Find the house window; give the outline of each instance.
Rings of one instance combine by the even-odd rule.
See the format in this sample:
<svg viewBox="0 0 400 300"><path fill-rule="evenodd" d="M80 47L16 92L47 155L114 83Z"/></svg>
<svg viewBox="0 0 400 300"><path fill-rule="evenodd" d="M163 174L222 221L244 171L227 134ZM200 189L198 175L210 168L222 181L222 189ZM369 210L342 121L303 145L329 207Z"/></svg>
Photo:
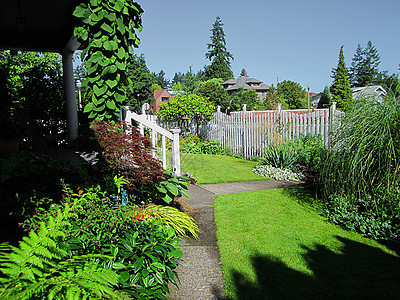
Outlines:
<svg viewBox="0 0 400 300"><path fill-rule="evenodd" d="M162 102L167 102L169 99L169 97L162 97Z"/></svg>

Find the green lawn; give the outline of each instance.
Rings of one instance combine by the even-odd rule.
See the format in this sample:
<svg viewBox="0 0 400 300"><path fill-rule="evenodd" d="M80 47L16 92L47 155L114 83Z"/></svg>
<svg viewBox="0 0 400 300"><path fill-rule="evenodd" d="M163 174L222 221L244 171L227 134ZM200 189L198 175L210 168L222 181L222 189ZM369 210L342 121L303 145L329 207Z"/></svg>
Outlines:
<svg viewBox="0 0 400 300"><path fill-rule="evenodd" d="M400 299L400 259L392 252L375 241L364 238L355 233L342 230L340 227L327 223L317 210L307 203L314 201L302 188L293 188L239 193L217 196L215 200L215 219L218 230L217 235L221 256L226 293L230 299L376 299Z"/></svg>
<svg viewBox="0 0 400 300"><path fill-rule="evenodd" d="M182 173L191 173L196 180L198 184L206 184L226 182L252 181L255 180L265 180L268 178L257 175L250 171L258 164L255 162L236 158L229 156L222 156L202 154L197 154L181 153L181 167Z"/></svg>

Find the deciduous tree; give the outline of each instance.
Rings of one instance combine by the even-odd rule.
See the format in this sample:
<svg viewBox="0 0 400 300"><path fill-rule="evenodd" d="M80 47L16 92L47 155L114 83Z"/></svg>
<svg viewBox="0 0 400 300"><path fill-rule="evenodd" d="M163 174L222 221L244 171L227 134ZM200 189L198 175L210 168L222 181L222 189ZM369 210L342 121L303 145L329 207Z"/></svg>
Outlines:
<svg viewBox="0 0 400 300"><path fill-rule="evenodd" d="M224 81L221 79L215 78L205 81L199 82L197 87L194 91L194 93L207 99L212 102L216 106L220 106L225 109L229 104L231 98L221 84Z"/></svg>
<svg viewBox="0 0 400 300"><path fill-rule="evenodd" d="M157 116L169 121L176 121L182 123L185 127L187 132L189 130L189 126L191 122L195 123L197 134L199 129L199 125L211 120L215 108L213 104L205 98L195 94L180 94L171 99L167 102L160 104L159 109L157 112Z"/></svg>
<svg viewBox="0 0 400 300"><path fill-rule="evenodd" d="M289 80L286 80L282 82L279 82L277 86L278 92L280 99L281 100L286 103L287 107L290 109L294 109L303 108L307 107L307 96L306 91L302 88L300 84Z"/></svg>
<svg viewBox="0 0 400 300"><path fill-rule="evenodd" d="M247 89L249 90L240 89L235 95L232 99L230 106L232 111L238 111L243 109L243 105L246 104L246 109L249 110L254 110L258 107L260 106L261 102L255 90Z"/></svg>

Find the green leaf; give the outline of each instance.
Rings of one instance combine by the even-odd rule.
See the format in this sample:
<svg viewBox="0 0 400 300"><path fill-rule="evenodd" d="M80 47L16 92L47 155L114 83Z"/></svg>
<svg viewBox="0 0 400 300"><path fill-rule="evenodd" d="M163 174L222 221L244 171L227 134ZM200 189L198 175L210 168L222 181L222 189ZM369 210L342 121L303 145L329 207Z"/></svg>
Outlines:
<svg viewBox="0 0 400 300"><path fill-rule="evenodd" d="M126 70L126 64L121 62L116 61L116 62L115 64L118 69L123 71Z"/></svg>
<svg viewBox="0 0 400 300"><path fill-rule="evenodd" d="M163 269L161 270L165 271L165 265L158 262L155 262L150 265L152 265L158 268L159 269Z"/></svg>
<svg viewBox="0 0 400 300"><path fill-rule="evenodd" d="M118 81L116 80L106 80L106 83L111 89L115 87L116 85L117 87Z"/></svg>
<svg viewBox="0 0 400 300"><path fill-rule="evenodd" d="M109 13L111 14L106 14L105 17L112 22L115 22L116 20L116 14L114 13Z"/></svg>
<svg viewBox="0 0 400 300"><path fill-rule="evenodd" d="M99 107L94 107L93 110L99 112L103 111L105 109L105 105L103 105Z"/></svg>
<svg viewBox="0 0 400 300"><path fill-rule="evenodd" d="M114 110L117 108L115 102L112 100L108 100L110 101L106 101L106 105L109 109Z"/></svg>
<svg viewBox="0 0 400 300"><path fill-rule="evenodd" d="M89 18L92 22L96 23L102 20L103 18L104 17L100 14L92 13L89 17Z"/></svg>
<svg viewBox="0 0 400 300"><path fill-rule="evenodd" d="M126 98L124 94L119 94L121 93L116 92L114 95L115 100L119 103L123 102L125 99Z"/></svg>
<svg viewBox="0 0 400 300"><path fill-rule="evenodd" d="M93 90L96 96L98 97L104 94L107 90L107 86L105 84L104 86L100 88L96 85L94 85Z"/></svg>
<svg viewBox="0 0 400 300"><path fill-rule="evenodd" d="M163 198L164 201L169 204L170 203L173 201L173 198L167 194L165 194L165 196Z"/></svg>
<svg viewBox="0 0 400 300"><path fill-rule="evenodd" d="M88 103L88 105L87 103L84 109L84 113L87 113L92 111L93 109L93 105L92 103Z"/></svg>
<svg viewBox="0 0 400 300"><path fill-rule="evenodd" d="M120 60L124 59L126 54L126 52L124 48L122 47L120 47L117 52L116 55Z"/></svg>
<svg viewBox="0 0 400 300"><path fill-rule="evenodd" d="M122 18L117 18L116 21L118 31L123 35L125 34L126 29Z"/></svg>
<svg viewBox="0 0 400 300"><path fill-rule="evenodd" d="M99 61L103 59L103 55L100 51L96 51L88 60L88 62L94 63L98 63Z"/></svg>
<svg viewBox="0 0 400 300"><path fill-rule="evenodd" d="M140 270L141 268L142 270L144 259L145 258L141 257L139 258L135 261L135 262L133 266L135 270L136 271Z"/></svg>
<svg viewBox="0 0 400 300"><path fill-rule="evenodd" d="M76 7L75 11L73 12L73 16L77 17L78 18L83 18L88 12L88 10L86 4L82 3L80 5Z"/></svg>
<svg viewBox="0 0 400 300"><path fill-rule="evenodd" d="M118 11L119 13L124 7L124 1L120 0L117 0L114 6L114 9Z"/></svg>
<svg viewBox="0 0 400 300"><path fill-rule="evenodd" d="M99 27L110 34L114 33L114 31L112 27L106 23L104 23Z"/></svg>
<svg viewBox="0 0 400 300"><path fill-rule="evenodd" d="M117 43L114 41L107 41L103 43L104 50L105 49L109 51L113 51L117 49L118 49L118 43Z"/></svg>

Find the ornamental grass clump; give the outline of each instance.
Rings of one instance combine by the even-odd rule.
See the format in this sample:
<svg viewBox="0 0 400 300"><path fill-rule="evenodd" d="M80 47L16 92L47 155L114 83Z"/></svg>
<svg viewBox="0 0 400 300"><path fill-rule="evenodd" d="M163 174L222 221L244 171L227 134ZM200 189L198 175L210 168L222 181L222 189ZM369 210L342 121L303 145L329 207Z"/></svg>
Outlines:
<svg viewBox="0 0 400 300"><path fill-rule="evenodd" d="M329 208L334 196L342 197L348 204L348 211L354 214L358 214L366 218L372 215L382 224L388 222L395 228L400 222L400 208L398 204L400 199L400 163L399 159L400 143L400 102L393 98L381 103L370 98L362 99L358 98L351 109L339 121L340 125L333 134L330 148L323 157L319 175L319 189Z"/></svg>
<svg viewBox="0 0 400 300"><path fill-rule="evenodd" d="M262 160L264 165L268 165L272 166L276 168L285 168L289 169L293 167L297 160L297 155L293 148L286 144L280 145L274 145L267 147L264 153L263 160Z"/></svg>

